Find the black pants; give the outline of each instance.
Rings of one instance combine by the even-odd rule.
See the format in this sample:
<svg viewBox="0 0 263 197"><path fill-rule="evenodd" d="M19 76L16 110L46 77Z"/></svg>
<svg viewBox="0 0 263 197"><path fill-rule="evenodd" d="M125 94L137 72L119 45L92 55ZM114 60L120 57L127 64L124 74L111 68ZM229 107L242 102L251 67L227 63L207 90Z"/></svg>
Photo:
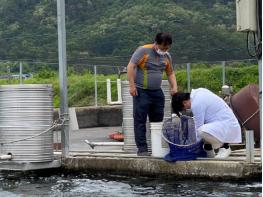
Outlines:
<svg viewBox="0 0 263 197"><path fill-rule="evenodd" d="M137 88L138 95L134 97L133 98L133 106L134 128L135 140L138 150L138 152L143 152L148 151L147 149L146 134L146 126L147 116L149 116L149 121L152 122L160 122L163 120L164 112L164 95L162 89L152 90L148 90Z"/></svg>

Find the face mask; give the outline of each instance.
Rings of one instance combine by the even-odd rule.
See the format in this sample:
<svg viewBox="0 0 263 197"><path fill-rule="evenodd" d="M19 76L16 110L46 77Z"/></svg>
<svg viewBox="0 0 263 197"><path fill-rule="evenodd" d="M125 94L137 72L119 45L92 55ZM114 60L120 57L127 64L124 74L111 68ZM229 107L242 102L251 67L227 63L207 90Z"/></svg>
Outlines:
<svg viewBox="0 0 263 197"><path fill-rule="evenodd" d="M166 55L168 53L166 52L165 52L159 49L157 49L156 52L160 55Z"/></svg>

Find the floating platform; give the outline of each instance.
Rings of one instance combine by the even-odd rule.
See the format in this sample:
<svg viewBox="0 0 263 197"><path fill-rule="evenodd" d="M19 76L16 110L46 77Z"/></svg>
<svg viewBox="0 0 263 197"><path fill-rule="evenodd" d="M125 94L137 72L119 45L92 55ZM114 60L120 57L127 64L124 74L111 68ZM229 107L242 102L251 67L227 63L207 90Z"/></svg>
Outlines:
<svg viewBox="0 0 263 197"><path fill-rule="evenodd" d="M198 158L197 160L187 161L177 161L176 163L172 163L165 161L161 158L145 157L139 157L135 154L129 154L119 151L112 151L104 152L100 151L80 152L71 152L69 157L62 159L62 166L65 170L76 171L107 171L112 173L116 173L134 175L159 176L173 176L177 178L199 178L222 179L230 180L235 179L250 179L261 180L262 168L260 153L260 149L255 149L255 159L253 163L246 162L245 149L233 151L231 155L228 159L220 160L204 158Z"/></svg>
<svg viewBox="0 0 263 197"><path fill-rule="evenodd" d="M71 171L90 172L95 171L99 172L104 171L111 173L125 174L129 175L164 176L169 176L179 178L198 178L221 179L228 180L239 179L237 180L252 179L259 180L262 176L262 163L260 149L254 149L254 162L250 163L246 161L246 150L244 144L231 145L232 152L229 158L223 160L219 160L204 158L198 158L197 160L189 161L178 161L175 163L169 163L161 158L145 157L139 157L135 154L125 152L121 146L97 146L93 149L84 141L87 139L96 142L112 142L112 140L108 138L108 135L114 131L120 131L122 127L96 127L94 128L90 128L82 129L71 132L70 139L70 155L66 158L62 158L61 167L65 170ZM60 154L59 150L56 154Z"/></svg>

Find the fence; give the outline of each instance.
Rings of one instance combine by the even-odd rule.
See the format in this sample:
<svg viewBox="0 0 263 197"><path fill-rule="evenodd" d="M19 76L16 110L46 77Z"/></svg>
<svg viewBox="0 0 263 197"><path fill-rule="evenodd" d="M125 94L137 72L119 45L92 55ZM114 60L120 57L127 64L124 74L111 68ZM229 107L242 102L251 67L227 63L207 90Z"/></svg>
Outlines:
<svg viewBox="0 0 263 197"><path fill-rule="evenodd" d="M237 91L249 83L258 83L258 70L257 61L253 59L246 60L229 61L215 62L203 62L193 63L175 64L174 69L176 72L177 82L180 90L189 91L194 88L203 87L210 89L216 93L220 91L222 86L226 84L233 86L233 90ZM107 79L111 79L112 101L118 101L117 88L117 79L127 80L125 72L126 66L98 65L73 64L68 66L68 84L69 106L98 106L107 104ZM59 105L58 64L38 63L32 63L24 62L20 64L19 62L0 62L0 84L34 83L49 83L53 85L54 91L54 103L57 108ZM26 78L22 76L27 76Z"/></svg>

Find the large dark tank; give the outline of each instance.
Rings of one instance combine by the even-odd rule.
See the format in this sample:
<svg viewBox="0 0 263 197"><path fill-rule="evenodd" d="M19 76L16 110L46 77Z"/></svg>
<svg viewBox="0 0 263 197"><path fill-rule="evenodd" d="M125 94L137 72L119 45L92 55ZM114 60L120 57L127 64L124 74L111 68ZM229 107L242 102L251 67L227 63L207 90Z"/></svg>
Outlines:
<svg viewBox="0 0 263 197"><path fill-rule="evenodd" d="M260 143L260 120L259 113L260 115L259 108L259 88L257 84L250 84L243 88L237 93L232 96L230 100L231 107L233 111L238 119L241 125L247 129L248 130L254 130L254 137L257 148L258 147Z"/></svg>

